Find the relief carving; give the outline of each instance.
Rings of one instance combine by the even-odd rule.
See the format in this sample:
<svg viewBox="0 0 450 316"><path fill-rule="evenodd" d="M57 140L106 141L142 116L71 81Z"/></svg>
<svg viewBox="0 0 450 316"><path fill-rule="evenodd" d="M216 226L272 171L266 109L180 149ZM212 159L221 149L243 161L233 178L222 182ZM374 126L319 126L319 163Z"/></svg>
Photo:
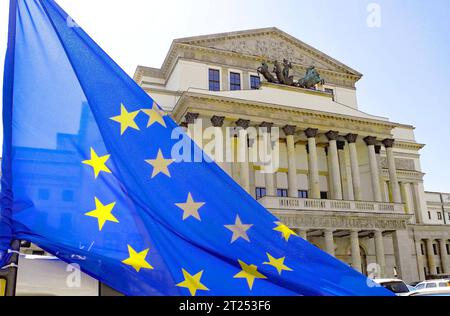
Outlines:
<svg viewBox="0 0 450 316"><path fill-rule="evenodd" d="M395 160L396 168L399 170L405 170L412 171L416 171L415 167L414 160L410 159L396 158ZM381 167L384 169L388 169L387 157L381 157L380 159Z"/></svg>

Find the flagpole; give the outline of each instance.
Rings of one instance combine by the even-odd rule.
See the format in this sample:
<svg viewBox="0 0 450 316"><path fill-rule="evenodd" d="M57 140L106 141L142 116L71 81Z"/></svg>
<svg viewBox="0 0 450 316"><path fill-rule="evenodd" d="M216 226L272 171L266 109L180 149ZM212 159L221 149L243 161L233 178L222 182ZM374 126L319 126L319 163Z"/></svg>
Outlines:
<svg viewBox="0 0 450 316"><path fill-rule="evenodd" d="M19 254L21 241L17 240L13 240L11 244L12 255L5 268L5 269L0 270L0 277L6 280L5 296L15 296L16 294L17 276L18 270Z"/></svg>

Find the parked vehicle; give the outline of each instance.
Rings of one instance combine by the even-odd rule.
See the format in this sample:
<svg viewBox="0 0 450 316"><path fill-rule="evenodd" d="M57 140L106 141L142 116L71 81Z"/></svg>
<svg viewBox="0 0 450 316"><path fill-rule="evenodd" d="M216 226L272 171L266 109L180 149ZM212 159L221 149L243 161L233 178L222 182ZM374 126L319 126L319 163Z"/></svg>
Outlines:
<svg viewBox="0 0 450 316"><path fill-rule="evenodd" d="M403 281L399 279L374 279L374 282L380 285L389 290L398 296L405 296L407 295L412 291L416 289L410 286L409 286Z"/></svg>
<svg viewBox="0 0 450 316"><path fill-rule="evenodd" d="M449 288L450 286L450 279L441 279L439 280L428 280L420 283L416 285L416 289L419 290L427 289L444 288Z"/></svg>
<svg viewBox="0 0 450 316"><path fill-rule="evenodd" d="M424 289L411 292L406 295L407 296L414 296L412 297L421 296L450 296L450 287L444 288L446 287L442 288L436 288Z"/></svg>

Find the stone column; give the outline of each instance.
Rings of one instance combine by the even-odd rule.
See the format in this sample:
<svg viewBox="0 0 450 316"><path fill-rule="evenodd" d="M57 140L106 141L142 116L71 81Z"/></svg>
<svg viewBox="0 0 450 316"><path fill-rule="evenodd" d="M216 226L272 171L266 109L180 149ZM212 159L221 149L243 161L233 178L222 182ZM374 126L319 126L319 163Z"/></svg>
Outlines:
<svg viewBox="0 0 450 316"><path fill-rule="evenodd" d="M199 117L199 113L192 113L190 112L186 114L185 119L187 126L187 130L189 135L194 142L201 148L203 147L202 144L201 138L202 134L202 131L198 131L195 127L196 127L195 123L196 121Z"/></svg>
<svg viewBox="0 0 450 316"><path fill-rule="evenodd" d="M332 175L331 171L332 169L332 165L331 158L329 152L329 146L324 147L327 163L327 169L328 173L327 180L328 193L330 197L331 198L333 198L335 196L334 191L332 180Z"/></svg>
<svg viewBox="0 0 450 316"><path fill-rule="evenodd" d="M303 239L307 241L307 230L303 229L297 229L296 231L299 236Z"/></svg>
<svg viewBox="0 0 450 316"><path fill-rule="evenodd" d="M277 192L276 191L274 178L275 174L273 173L265 173L264 176L265 177L266 193L267 196L277 196ZM271 139L271 130L273 126L273 123L263 122L260 126L262 129L263 134L266 135L266 136L269 141L269 149L271 156L272 154Z"/></svg>
<svg viewBox="0 0 450 316"><path fill-rule="evenodd" d="M215 131L215 159L214 159L219 166L225 171L228 172L227 164L226 161L225 157L226 145L225 147L226 142L224 138L225 133L223 131L224 117L222 116L213 116L211 119L212 126L214 127ZM216 136L221 135L221 138Z"/></svg>
<svg viewBox="0 0 450 316"><path fill-rule="evenodd" d="M391 189L394 203L401 203L401 197L399 185L397 175L396 169L395 158L393 152L394 140L392 139L387 139L383 141L383 145L384 145L386 149L387 161L389 170L390 180Z"/></svg>
<svg viewBox="0 0 450 316"><path fill-rule="evenodd" d="M378 202L382 202L381 188L379 175L378 164L378 163L375 150L376 141L376 137L369 137L371 136L364 138L365 143L367 144L369 161L371 175L373 195L374 201Z"/></svg>
<svg viewBox="0 0 450 316"><path fill-rule="evenodd" d="M351 164L352 176L353 188L354 198L357 202L361 200L361 185L359 167L358 156L357 152L356 143L358 135L354 134L347 134L346 138L349 144L350 160Z"/></svg>
<svg viewBox="0 0 450 316"><path fill-rule="evenodd" d="M330 229L328 229L324 231L325 247L326 252L332 256L335 256L335 250L334 235L334 231Z"/></svg>
<svg viewBox="0 0 450 316"><path fill-rule="evenodd" d="M359 232L356 230L352 230L351 233L350 237L351 241L351 249L352 267L356 270L360 272L362 271L361 255L360 251L359 236Z"/></svg>
<svg viewBox="0 0 450 316"><path fill-rule="evenodd" d="M382 202L387 202L386 197L385 182L383 176L383 170L381 162L381 155L380 157L381 151L381 145L376 145L375 147L375 151L377 162L378 169L379 173L380 189L380 190L382 197Z"/></svg>
<svg viewBox="0 0 450 316"><path fill-rule="evenodd" d="M423 224L424 223L424 219L423 218L424 214L420 197L421 191L419 185L419 183L415 182L416 183L412 183L413 192L413 196L415 211L416 222L419 224Z"/></svg>
<svg viewBox="0 0 450 316"><path fill-rule="evenodd" d="M354 200L353 188L351 176L351 170L348 166L347 161L347 157L345 151L345 141L338 141L337 143L339 160L341 176L342 189L343 195L344 200L348 200L350 201Z"/></svg>
<svg viewBox="0 0 450 316"><path fill-rule="evenodd" d="M437 273L435 258L433 244L433 240L431 239L426 239L427 254L428 262L429 274L432 275L436 275Z"/></svg>
<svg viewBox="0 0 450 316"><path fill-rule="evenodd" d="M398 230L393 233L393 237L394 251L397 270L399 277L405 281L405 282L409 282L413 281L412 265L411 264L412 260L411 243L410 245L411 240L409 234L407 230Z"/></svg>
<svg viewBox="0 0 450 316"><path fill-rule="evenodd" d="M416 239L415 242L415 246L417 258L417 263L419 275L419 280L425 280L426 278L426 276L424 270L424 257L422 254L422 240L420 239Z"/></svg>
<svg viewBox="0 0 450 316"><path fill-rule="evenodd" d="M288 125L283 128L283 130L286 136L287 147L288 165L288 193L289 197L293 198L297 198L298 196L297 172L295 152L295 143L294 136L296 131L296 127Z"/></svg>
<svg viewBox="0 0 450 316"><path fill-rule="evenodd" d="M308 128L305 133L308 139L308 156L309 172L310 194L311 199L320 199L320 185L319 178L318 161L317 157L316 138L318 131L317 129Z"/></svg>
<svg viewBox="0 0 450 316"><path fill-rule="evenodd" d="M446 239L440 239L439 242L440 245L441 261L443 269L443 273L446 274L450 274L450 266L449 257L447 253L446 245L447 241Z"/></svg>
<svg viewBox="0 0 450 316"><path fill-rule="evenodd" d="M409 214L411 210L411 206L409 202L407 191L408 185L408 183L402 182L400 182L400 189L402 202L404 203L405 211L406 214Z"/></svg>
<svg viewBox="0 0 450 316"><path fill-rule="evenodd" d="M333 194L332 198L336 200L343 200L342 187L340 170L339 161L337 143L337 138L338 140L339 133L335 131L330 131L325 134L329 141L328 155L330 155L331 167L331 175L333 190L332 189Z"/></svg>
<svg viewBox="0 0 450 316"><path fill-rule="evenodd" d="M377 263L380 267L380 276L383 277L385 276L386 265L385 261L384 242L383 237L383 233L380 229L374 232L375 243L376 257Z"/></svg>
<svg viewBox="0 0 450 316"><path fill-rule="evenodd" d="M235 123L238 128L237 148L238 156L238 162L239 164L241 185L243 189L250 193L249 162L249 158L247 130L250 124L249 120L240 119Z"/></svg>

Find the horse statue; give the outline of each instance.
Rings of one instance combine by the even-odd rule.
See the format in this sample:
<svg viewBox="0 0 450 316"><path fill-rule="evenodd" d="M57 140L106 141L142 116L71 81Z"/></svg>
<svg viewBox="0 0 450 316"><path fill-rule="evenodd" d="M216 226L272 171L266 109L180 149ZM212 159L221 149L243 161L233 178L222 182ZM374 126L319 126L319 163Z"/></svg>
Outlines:
<svg viewBox="0 0 450 316"><path fill-rule="evenodd" d="M274 66L273 72L275 73L279 83L282 84L286 84L286 80L283 73L283 70L279 62L277 61L275 61L273 62Z"/></svg>
<svg viewBox="0 0 450 316"><path fill-rule="evenodd" d="M267 63L263 62L261 66L257 69L257 72L262 75L263 75L266 80L271 83L278 83L277 79L273 76L269 70L269 65L268 67Z"/></svg>
<svg viewBox="0 0 450 316"><path fill-rule="evenodd" d="M294 83L294 81L293 76L290 76L289 73L291 68L292 70L292 63L290 62L286 59L284 59L283 62L283 67L284 65L283 72L283 76L285 80L285 84L287 85L291 85L291 87Z"/></svg>
<svg viewBox="0 0 450 316"><path fill-rule="evenodd" d="M322 86L325 82L320 76L314 66L312 66L307 69L305 77L299 80L296 84L296 86L303 88L310 89L314 87L314 86L318 84L322 84Z"/></svg>

